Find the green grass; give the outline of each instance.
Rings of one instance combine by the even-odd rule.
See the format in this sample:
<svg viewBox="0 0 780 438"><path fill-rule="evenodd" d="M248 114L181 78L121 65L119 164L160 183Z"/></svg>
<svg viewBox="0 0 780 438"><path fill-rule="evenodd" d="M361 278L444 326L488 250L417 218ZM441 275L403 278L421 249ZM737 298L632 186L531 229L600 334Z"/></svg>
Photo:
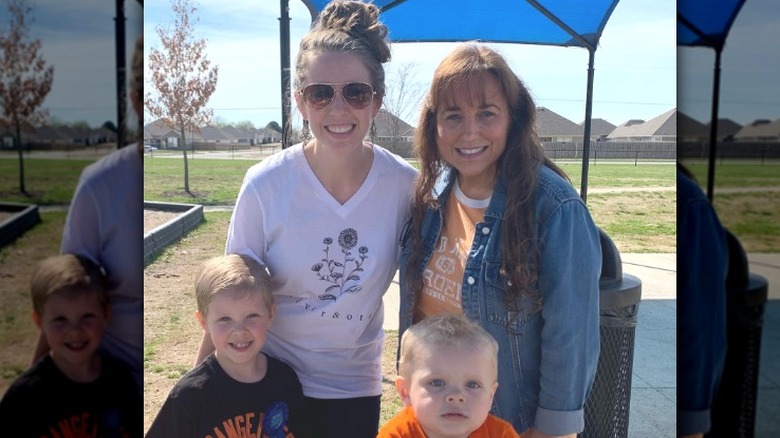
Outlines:
<svg viewBox="0 0 780 438"><path fill-rule="evenodd" d="M714 205L722 224L736 235L747 252L780 252L780 205L780 191L759 191L747 193L726 193L718 194L714 197Z"/></svg>
<svg viewBox="0 0 780 438"><path fill-rule="evenodd" d="M672 191L642 193L640 202L638 202L636 193L629 192L602 194L591 194L588 198L588 205L595 223L610 236L620 252L625 253L670 253L676 251L676 194Z"/></svg>
<svg viewBox="0 0 780 438"><path fill-rule="evenodd" d="M11 202L31 203L41 205L60 205L69 203L75 190L81 172L85 166L93 162L93 160L71 159L24 159L25 188L30 196L26 196L20 192L18 159L5 158L0 160L0 200Z"/></svg>
<svg viewBox="0 0 780 438"><path fill-rule="evenodd" d="M251 160L234 160L200 159L188 159L189 185L192 196L184 191L184 168L182 159L166 158L146 158L144 162L144 198L148 201L190 203L209 205L232 205L235 201L245 173L256 162Z"/></svg>
<svg viewBox="0 0 780 438"><path fill-rule="evenodd" d="M395 368L398 343L398 330L385 330L385 341L383 345L382 364L382 393L380 405L380 425L385 423L403 408L403 404L395 388L395 378L397 373Z"/></svg>
<svg viewBox="0 0 780 438"><path fill-rule="evenodd" d="M724 164L716 164L714 172L715 176L715 192L720 188L768 187L776 187L780 186L780 168L776 165L761 165L756 163L750 164L735 162ZM686 160L685 165L694 175L696 179L702 187L706 189L708 178L708 165L703 162L687 162Z"/></svg>
<svg viewBox="0 0 780 438"><path fill-rule="evenodd" d="M40 212L41 221L13 242L0 248L0 323L0 349L4 352L0 356L0 394L4 393L11 380L16 377L28 366L38 334L38 330L30 317L31 305L29 290L30 279L37 262L45 257L58 254L60 239L66 216L65 212Z"/></svg>
<svg viewBox="0 0 780 438"><path fill-rule="evenodd" d="M603 187L619 187L623 188L640 187L674 187L676 183L675 165L671 164L641 164L636 166L632 163L591 163L588 167L588 188ZM575 187L579 188L581 183L582 169L582 163L574 161L560 161L555 163L567 173Z"/></svg>
<svg viewBox="0 0 780 438"><path fill-rule="evenodd" d="M746 252L780 252L780 223L777 219L780 215L780 191L763 189L771 187L780 187L780 168L775 160L770 164L762 165L758 162L726 161L725 164L718 161L715 167L715 179L713 205L723 225L738 237ZM707 191L708 165L705 160L687 160L683 163L693 174L703 191Z"/></svg>
<svg viewBox="0 0 780 438"><path fill-rule="evenodd" d="M232 205L235 201L246 170L257 162L250 160L227 160L201 159L189 160L190 189L197 196L193 197L184 192L183 163L181 159L165 158L145 159L144 187L145 201L196 203L206 205ZM623 164L601 164L589 166L588 187L672 187L676 184L674 166L669 164L644 164L636 167L631 163ZM576 188L580 186L581 172L581 164L572 162L558 163L567 172Z"/></svg>

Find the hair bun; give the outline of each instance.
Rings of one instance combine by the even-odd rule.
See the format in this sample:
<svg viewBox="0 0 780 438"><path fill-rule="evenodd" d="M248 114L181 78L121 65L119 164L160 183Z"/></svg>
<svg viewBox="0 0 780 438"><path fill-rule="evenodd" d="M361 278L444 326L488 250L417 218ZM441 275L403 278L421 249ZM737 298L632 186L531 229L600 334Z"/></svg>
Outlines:
<svg viewBox="0 0 780 438"><path fill-rule="evenodd" d="M380 10L373 4L349 0L351 1L334 1L330 3L323 9L315 26L323 30L327 29L340 31L348 34L354 39L364 41L372 50L381 63L389 61L391 56L389 45L387 41L388 30L386 26L379 21Z"/></svg>

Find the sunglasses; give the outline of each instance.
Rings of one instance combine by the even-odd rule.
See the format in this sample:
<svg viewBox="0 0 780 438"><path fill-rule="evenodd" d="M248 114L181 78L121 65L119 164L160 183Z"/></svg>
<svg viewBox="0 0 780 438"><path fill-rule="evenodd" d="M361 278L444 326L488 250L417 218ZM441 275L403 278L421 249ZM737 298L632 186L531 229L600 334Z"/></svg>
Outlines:
<svg viewBox="0 0 780 438"><path fill-rule="evenodd" d="M333 101L338 90L347 105L356 110L361 110L366 108L371 102L376 93L369 84L358 82L351 82L338 84L318 83L308 85L299 93L303 98L304 103L311 109L317 111L321 111L327 108Z"/></svg>

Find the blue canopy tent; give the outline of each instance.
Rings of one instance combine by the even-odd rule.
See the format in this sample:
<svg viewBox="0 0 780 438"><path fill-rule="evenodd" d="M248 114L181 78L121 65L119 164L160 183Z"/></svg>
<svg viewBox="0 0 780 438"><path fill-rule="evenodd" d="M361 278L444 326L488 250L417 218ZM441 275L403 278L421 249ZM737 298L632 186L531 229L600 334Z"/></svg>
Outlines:
<svg viewBox="0 0 780 438"><path fill-rule="evenodd" d="M677 45L682 46L692 46L709 47L715 50L715 56L710 131L710 140L707 188L707 196L712 202L714 183L714 166L715 162L720 84L720 74L721 56L728 33L745 0L679 0L677 4L678 17L677 36Z"/></svg>
<svg viewBox="0 0 780 438"><path fill-rule="evenodd" d="M444 2L437 0L373 0L374 4L380 8L382 22L388 26L390 39L394 42L451 42L473 40L498 43L513 43L547 45L567 47L581 47L589 50L589 61L586 96L581 194L582 199L587 200L587 184L590 143L594 64L595 51L604 28L619 0L534 0L494 1L486 3L469 0L451 0ZM285 30L289 20L288 9L288 0L280 0L282 15L280 22L282 68L283 124L286 128L290 113L289 42L289 29ZM306 5L314 20L319 12L328 4L330 0L300 0ZM283 147L287 146L285 134Z"/></svg>

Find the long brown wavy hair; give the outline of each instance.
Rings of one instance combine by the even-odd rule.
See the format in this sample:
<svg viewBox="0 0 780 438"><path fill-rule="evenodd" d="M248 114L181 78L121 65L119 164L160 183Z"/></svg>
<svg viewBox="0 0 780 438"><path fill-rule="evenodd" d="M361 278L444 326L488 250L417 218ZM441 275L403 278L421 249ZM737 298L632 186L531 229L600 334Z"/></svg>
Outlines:
<svg viewBox="0 0 780 438"><path fill-rule="evenodd" d="M448 163L444 162L438 152L436 114L437 109L452 101L455 91L464 85L477 92L484 101L486 77L491 76L496 79L507 100L510 121L505 150L498 159L496 177L505 179L507 187L507 202L501 230L501 274L507 281L505 301L507 310L517 315L519 299L531 296L537 297L537 311L541 305L541 297L538 290L538 260L542 243L535 238L534 195L537 188L540 167L545 164L567 180L566 174L546 157L535 130L536 107L528 90L499 53L484 45L472 42L461 44L440 63L435 72L430 89L423 103L413 147L416 156L421 159L421 169L413 190L411 234L411 255L407 266L410 303L416 303L423 286L422 274L425 267L421 266L423 251L421 229L425 210L440 208L440 201L435 198L433 191L437 178Z"/></svg>

